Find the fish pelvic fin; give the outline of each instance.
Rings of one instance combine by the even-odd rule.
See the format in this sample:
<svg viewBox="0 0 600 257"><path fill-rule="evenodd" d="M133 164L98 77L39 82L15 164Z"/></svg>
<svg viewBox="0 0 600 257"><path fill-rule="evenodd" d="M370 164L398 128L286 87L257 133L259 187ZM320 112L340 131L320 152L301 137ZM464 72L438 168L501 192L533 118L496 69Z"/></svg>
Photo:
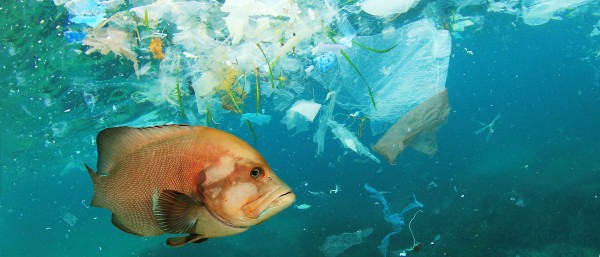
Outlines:
<svg viewBox="0 0 600 257"><path fill-rule="evenodd" d="M139 236L144 236L128 228L125 224L120 217L113 213L111 220L112 224L116 227L127 233Z"/></svg>
<svg viewBox="0 0 600 257"><path fill-rule="evenodd" d="M202 243L209 239L205 238L198 234L191 234L187 236L185 236L168 238L166 241L167 245L171 246L172 247L178 247L183 245L187 243Z"/></svg>
<svg viewBox="0 0 600 257"><path fill-rule="evenodd" d="M163 190L160 194L154 206L154 216L158 224L162 229L166 233L176 234L187 233L195 226L198 221L199 213L203 205L196 201L186 194L172 190Z"/></svg>

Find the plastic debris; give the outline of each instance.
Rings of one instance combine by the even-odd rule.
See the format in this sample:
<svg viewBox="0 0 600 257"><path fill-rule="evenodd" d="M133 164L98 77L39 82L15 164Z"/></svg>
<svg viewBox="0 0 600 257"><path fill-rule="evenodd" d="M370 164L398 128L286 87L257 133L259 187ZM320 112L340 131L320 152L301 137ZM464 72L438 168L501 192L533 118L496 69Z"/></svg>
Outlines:
<svg viewBox="0 0 600 257"><path fill-rule="evenodd" d="M63 213L61 215L64 221L71 226L74 226L76 223L78 219L75 215L67 211L63 211Z"/></svg>
<svg viewBox="0 0 600 257"><path fill-rule="evenodd" d="M81 43L85 38L87 34L88 33L83 32L71 31L67 31L65 32L64 33L65 39L66 39L68 43Z"/></svg>
<svg viewBox="0 0 600 257"><path fill-rule="evenodd" d="M400 213L391 213L387 200L383 197L382 193L371 187L367 184L365 184L364 187L368 192L373 193L371 197L379 201L383 207L384 219L393 226L393 231L388 234L382 239L379 247L378 247L381 253L384 257L387 256L388 249L389 245L389 238L394 235L399 233L402 229L404 224L404 219L403 215L408 212L415 208L421 208L425 206L422 203L418 202L413 192L413 202L409 203Z"/></svg>
<svg viewBox="0 0 600 257"><path fill-rule="evenodd" d="M312 122L317 114L321 107L321 104L315 103L314 101L298 100L292 107L287 110L286 115L281 122L287 125L287 129L290 130L293 128L296 128L296 134L304 131L308 130L308 123Z"/></svg>
<svg viewBox="0 0 600 257"><path fill-rule="evenodd" d="M317 143L317 155L321 155L324 151L324 146L325 138L328 126L328 121L332 120L333 112L335 107L336 99L337 94L335 92L331 92L326 96L330 97L329 103L326 110L324 114L320 116L319 122L319 126L316 133L314 134L313 139L314 142Z"/></svg>
<svg viewBox="0 0 600 257"><path fill-rule="evenodd" d="M489 123L487 124L482 122L476 121L475 121L484 127L481 127L481 128L474 132L477 136L478 135L486 131L488 131L488 133L486 137L486 142L488 142L492 134L495 132L494 129L495 122L501 118L501 114L497 114L495 118Z"/></svg>
<svg viewBox="0 0 600 257"><path fill-rule="evenodd" d="M375 52L356 46L345 51L370 84L377 107L373 106L369 95L362 79L348 62L340 62L341 70L344 82L338 101L341 107L347 110L359 109L365 116L369 117L372 133L376 135L385 131L402 116L416 106L444 88L447 74L450 52L450 36L447 30L437 30L432 22L425 19L404 26L398 29L385 32L376 36L366 37L356 37L354 41L368 47L379 49L385 49L394 48L384 53Z"/></svg>
<svg viewBox="0 0 600 257"><path fill-rule="evenodd" d="M110 28L98 28L91 31L83 41L83 45L87 45L91 47L86 52L86 54L90 54L96 51L98 51L104 55L108 54L111 52L118 56L123 56L133 62L136 74L138 70L137 54L132 50L133 40L129 33L118 29Z"/></svg>
<svg viewBox="0 0 600 257"><path fill-rule="evenodd" d="M369 229L360 230L350 233L348 232L337 235L332 235L327 237L325 243L321 246L319 248L324 254L327 257L333 257L337 256L345 251L351 247L362 243L364 238L368 236L373 232L373 228L367 228Z"/></svg>
<svg viewBox="0 0 600 257"><path fill-rule="evenodd" d="M416 107L396 122L373 147L374 150L386 158L390 164L395 164L395 159L406 147L411 146L418 151L432 156L437 150L437 146L435 132L441 125L445 123L449 114L450 108L448 101L447 90L444 89Z"/></svg>
<svg viewBox="0 0 600 257"><path fill-rule="evenodd" d="M343 35L343 38L339 39L338 42L347 47L352 47L352 41L356 36L358 32L356 31L349 21L345 16L340 16L342 17L338 19L338 28L339 32Z"/></svg>
<svg viewBox="0 0 600 257"><path fill-rule="evenodd" d="M407 12L411 8L417 5L420 0L398 0L394 1L382 0L367 0L362 2L361 6L362 10L372 15L381 16L387 16L397 14L401 14Z"/></svg>
<svg viewBox="0 0 600 257"><path fill-rule="evenodd" d="M332 120L328 120L327 124L331 129L334 136L340 140L345 148L351 149L353 151L361 155L365 156L369 158L377 163L380 163L380 160L369 151L368 148L363 145L353 133L348 130L345 126L336 122Z"/></svg>
<svg viewBox="0 0 600 257"><path fill-rule="evenodd" d="M594 37L600 35L600 20L599 20L596 25L594 25L592 30L589 35L589 37Z"/></svg>
<svg viewBox="0 0 600 257"><path fill-rule="evenodd" d="M491 12L500 12L509 14L516 15L520 14L520 9L518 8L519 0L505 0L507 1L502 1L490 2L488 7L488 11Z"/></svg>
<svg viewBox="0 0 600 257"><path fill-rule="evenodd" d="M554 18L556 13L569 9L574 8L595 1L593 0L522 0L522 15L524 23L530 25L541 25L547 23L550 19Z"/></svg>
<svg viewBox="0 0 600 257"><path fill-rule="evenodd" d="M271 115L266 115L254 113L244 113L246 114L242 114L240 119L241 121L241 125L242 125L247 121L248 121L254 124L261 126L265 124L269 123L270 119L271 119Z"/></svg>

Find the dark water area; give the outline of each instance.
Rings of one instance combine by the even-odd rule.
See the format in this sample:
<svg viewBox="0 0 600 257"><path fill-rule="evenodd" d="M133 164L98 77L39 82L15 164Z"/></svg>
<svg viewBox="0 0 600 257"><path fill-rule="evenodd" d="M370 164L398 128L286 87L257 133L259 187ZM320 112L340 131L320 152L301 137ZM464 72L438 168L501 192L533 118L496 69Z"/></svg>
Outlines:
<svg viewBox="0 0 600 257"><path fill-rule="evenodd" d="M137 80L129 60L111 55L85 54L87 47L77 43L66 44L64 32L73 28L68 10L49 1L5 1L0 4L0 57L0 122L2 129L0 150L0 256L326 256L320 248L329 236L373 228L373 233L338 256L382 256L378 248L381 240L394 229L384 218L383 207L364 187L365 183L382 192L393 213L398 213L415 198L425 206L406 212L402 232L390 237L388 256L401 256L400 251L422 242L422 249L406 252L408 256L598 256L600 252L600 133L600 36L590 36L594 26L599 26L598 1L564 10L547 23L537 26L526 25L520 17L503 13L488 12L484 3L462 9L460 14L483 17L477 25L453 32L446 84L451 110L448 120L436 133L438 152L430 157L409 148L400 154L392 166L375 153L382 163L376 163L346 148L327 131L324 154L317 155L313 138L319 115L306 131L296 134L280 122L286 114L284 110L276 110L273 97L262 96L261 107L273 117L268 125L253 127L257 143L253 145L265 158L280 178L290 186L296 195L295 205L241 234L173 248L164 245L168 236L140 237L125 233L112 225L109 210L89 206L94 189L82 163L95 165L97 161L96 136L103 128L132 124L139 118L144 126L172 123L206 125L191 89L184 88L183 107L191 118L183 119L176 104L138 101L139 92L150 89L158 75L148 75ZM252 144L254 136L245 125L240 126L239 114L222 110L214 113L220 120L215 126ZM306 89L295 97L299 99L319 99L322 114L329 103L323 100L329 91L312 78L302 78ZM423 1L394 23L397 28L421 18L420 13L430 1ZM336 119L354 133L359 129L344 110L336 107ZM364 132L359 139L369 150L381 136ZM458 8L450 5L439 17L424 16L439 23ZM152 72L158 73L159 62L148 57ZM127 1L121 11L139 5L134 1ZM94 105L89 105L89 95L98 96ZM311 205L306 209L296 208L302 204ZM146 115L156 111L156 118ZM253 110L255 102L246 105Z"/></svg>

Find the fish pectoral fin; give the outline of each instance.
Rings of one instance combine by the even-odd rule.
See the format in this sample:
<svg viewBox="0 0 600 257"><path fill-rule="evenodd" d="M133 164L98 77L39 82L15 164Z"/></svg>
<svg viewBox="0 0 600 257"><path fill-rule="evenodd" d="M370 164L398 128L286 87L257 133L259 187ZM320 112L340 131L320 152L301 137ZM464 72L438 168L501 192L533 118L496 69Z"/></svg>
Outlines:
<svg viewBox="0 0 600 257"><path fill-rule="evenodd" d="M168 238L166 242L167 244L168 245L174 247L178 247L183 245L187 243L202 243L209 239L207 238L203 238L201 235L197 234L191 234L187 236L185 236Z"/></svg>
<svg viewBox="0 0 600 257"><path fill-rule="evenodd" d="M196 223L197 223L202 204L196 201L186 194L172 190L163 190L158 198L157 204L154 210L154 216L158 224L163 230L166 233L178 234L185 233L189 233L189 230L193 228Z"/></svg>

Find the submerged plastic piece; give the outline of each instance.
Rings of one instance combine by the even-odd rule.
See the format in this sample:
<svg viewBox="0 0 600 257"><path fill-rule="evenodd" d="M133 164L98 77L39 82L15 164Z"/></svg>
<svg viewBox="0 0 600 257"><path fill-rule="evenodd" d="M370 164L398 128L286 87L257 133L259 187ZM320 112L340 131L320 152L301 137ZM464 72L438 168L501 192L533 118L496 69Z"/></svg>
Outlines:
<svg viewBox="0 0 600 257"><path fill-rule="evenodd" d="M67 32L64 32L65 39L66 39L68 43L81 43L85 38L87 34L86 32L69 31L65 31Z"/></svg>
<svg viewBox="0 0 600 257"><path fill-rule="evenodd" d="M111 52L118 56L123 56L133 62L136 75L138 71L138 67L137 54L132 50L133 40L130 34L122 30L111 28L96 28L89 33L87 37L83 41L83 45L87 45L91 47L86 52L86 54L90 54L96 51L98 51L104 55L108 55Z"/></svg>
<svg viewBox="0 0 600 257"><path fill-rule="evenodd" d="M520 14L520 10L518 4L521 2L518 0L506 0L502 1L490 2L488 7L488 11L491 12L501 12L509 14L516 15Z"/></svg>
<svg viewBox="0 0 600 257"><path fill-rule="evenodd" d="M244 35L250 33L251 28L249 28L250 24L249 19L252 16L285 16L284 8L289 8L289 2L282 0L226 0L221 9L221 11L229 14L224 19L231 35L233 44L238 44L244 37Z"/></svg>
<svg viewBox="0 0 600 257"><path fill-rule="evenodd" d="M314 64L318 70L321 73L329 71L332 67L336 59L335 53L331 52L327 52L325 53L320 55L314 58L313 61ZM338 45L328 45L331 46L340 46ZM340 48L339 51L340 51L344 49ZM317 48L322 45L322 44L316 47Z"/></svg>
<svg viewBox="0 0 600 257"><path fill-rule="evenodd" d="M343 35L343 38L339 39L338 42L348 47L352 47L352 41L357 34L358 33L354 28L349 21L345 16L341 16L341 17L338 22L338 28L339 32Z"/></svg>
<svg viewBox="0 0 600 257"><path fill-rule="evenodd" d="M400 213L391 213L387 200L383 197L382 193L365 183L364 188L372 194L371 198L373 198L379 201L383 207L384 219L393 226L393 231L386 235L382 240L379 247L378 247L383 256L387 256L388 249L389 245L389 238L393 235L398 234L402 230L404 223L404 214L410 211L415 208L421 208L425 205L417 201L416 197L413 192L413 201L406 206L404 208Z"/></svg>
<svg viewBox="0 0 600 257"><path fill-rule="evenodd" d="M78 219L75 215L67 211L65 211L62 213L62 217L65 222L71 226L74 226L76 223Z"/></svg>
<svg viewBox="0 0 600 257"><path fill-rule="evenodd" d="M420 0L397 0L393 1L385 0L365 0L361 5L362 10L372 15L381 16L387 16L397 14L401 14L407 12L411 8L417 5Z"/></svg>
<svg viewBox="0 0 600 257"><path fill-rule="evenodd" d="M600 19L596 25L595 24L592 30L589 35L589 37L594 37L600 35Z"/></svg>
<svg viewBox="0 0 600 257"><path fill-rule="evenodd" d="M404 26L398 29L385 32L381 34L369 37L356 37L355 42L376 49L387 49L396 46L388 52L378 53L356 46L346 50L345 52L370 84L377 107L373 106L366 86L357 72L347 61L339 61L344 82L338 101L341 107L347 110L358 109L370 119L370 123L373 134L383 133L403 115L416 106L444 88L447 74L451 45L449 32L445 30L437 30L431 21L425 19Z"/></svg>
<svg viewBox="0 0 600 257"><path fill-rule="evenodd" d="M553 18L556 13L572 8L573 8L595 1L593 0L523 0L522 5L522 15L524 22L529 25L541 25L546 23Z"/></svg>
<svg viewBox="0 0 600 257"><path fill-rule="evenodd" d="M106 14L102 13L95 16L76 16L71 18L70 20L72 23L79 24L84 24L90 27L96 27L104 18L105 15Z"/></svg>
<svg viewBox="0 0 600 257"><path fill-rule="evenodd" d="M391 164L395 163L395 159L406 147L410 145L416 150L429 155L433 155L437 150L437 145L435 139L435 132L447 119L450 109L446 88L438 93L416 107L395 123L373 147L374 150L386 158Z"/></svg>
<svg viewBox="0 0 600 257"><path fill-rule="evenodd" d="M330 98L329 103L326 110L324 114L320 116L319 122L319 126L316 132L313 137L313 142L317 143L317 155L321 155L324 151L324 147L325 137L327 131L327 127L328 127L327 123L333 119L333 111L335 107L336 100L337 94L334 92L330 92L331 97Z"/></svg>
<svg viewBox="0 0 600 257"><path fill-rule="evenodd" d="M461 32L465 30L465 28L475 25L479 25L476 27L480 27L483 23L484 18L481 16L463 16L459 14L457 14L450 17L451 23L450 21L451 31L456 32Z"/></svg>
<svg viewBox="0 0 600 257"><path fill-rule="evenodd" d="M304 131L308 130L308 123L312 122L320 109L322 105L314 102L315 101L298 100L290 109L287 110L286 115L281 122L287 125L287 129L290 130L293 128L296 128L296 134Z"/></svg>
<svg viewBox="0 0 600 257"><path fill-rule="evenodd" d="M325 243L321 246L319 248L323 253L326 257L333 257L337 256L345 251L349 248L355 245L361 244L364 238L368 236L373 232L373 228L369 228L364 230L359 230L355 232L350 233L348 232L337 235L332 235L327 237Z"/></svg>
<svg viewBox="0 0 600 257"><path fill-rule="evenodd" d="M335 137L339 139L342 143L344 147L350 149L359 154L365 156L369 158L377 163L380 163L380 160L369 151L368 148L363 145L354 134L347 129L343 124L340 124L332 120L328 120L327 124L331 129Z"/></svg>
<svg viewBox="0 0 600 257"><path fill-rule="evenodd" d="M261 126L268 123L271 119L271 115L266 115L254 113L246 113L241 115L241 125L242 125L246 122L244 121L248 121L257 125Z"/></svg>

